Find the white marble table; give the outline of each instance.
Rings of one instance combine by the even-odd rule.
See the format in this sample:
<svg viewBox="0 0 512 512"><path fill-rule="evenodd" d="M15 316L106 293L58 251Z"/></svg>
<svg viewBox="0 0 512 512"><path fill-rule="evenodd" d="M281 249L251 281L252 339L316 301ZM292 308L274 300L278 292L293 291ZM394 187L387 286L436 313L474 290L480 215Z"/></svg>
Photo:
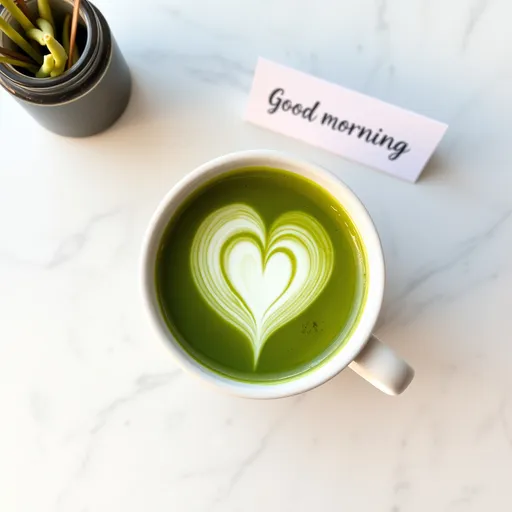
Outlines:
<svg viewBox="0 0 512 512"><path fill-rule="evenodd" d="M5 93L0 96L0 508L4 512L254 512L351 511L375 512L508 511L512 506L512 155L509 131L512 118L512 4L507 0L340 1L336 0L262 2L158 0L142 10L135 1L96 0L109 19L133 71L135 84L132 102L124 118L107 134L84 140L61 139L38 128ZM275 402L246 401L218 394L180 373L153 333L142 310L138 287L138 250L150 215L167 189L199 163L227 152L251 148L283 149L321 163L343 178L363 198L381 233L388 265L388 286L378 334L417 367L417 380L403 397L387 398L348 370L320 389L302 396ZM244 123L241 118L258 54L450 123L448 134L418 185L410 184Z"/></svg>

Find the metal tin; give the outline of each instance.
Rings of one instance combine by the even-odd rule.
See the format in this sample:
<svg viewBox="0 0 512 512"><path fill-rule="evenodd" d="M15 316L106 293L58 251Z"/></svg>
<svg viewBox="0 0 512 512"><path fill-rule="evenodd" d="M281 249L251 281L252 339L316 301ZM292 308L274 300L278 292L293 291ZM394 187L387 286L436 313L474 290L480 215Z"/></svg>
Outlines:
<svg viewBox="0 0 512 512"><path fill-rule="evenodd" d="M45 128L60 135L74 137L84 137L96 134L109 128L123 113L129 101L131 90L131 78L127 64L119 49L108 24L101 12L91 3L86 0L81 0L80 21L86 35L86 40L78 62L68 71L56 78L39 79L26 75L9 65L0 65L0 84L6 90ZM65 14L72 12L73 0L52 0L51 4L56 20L62 20ZM17 49L7 37L0 33L0 44L5 47ZM10 22L10 14L5 11L1 15ZM28 2L30 9L35 9L36 1ZM17 23L11 23L18 29Z"/></svg>

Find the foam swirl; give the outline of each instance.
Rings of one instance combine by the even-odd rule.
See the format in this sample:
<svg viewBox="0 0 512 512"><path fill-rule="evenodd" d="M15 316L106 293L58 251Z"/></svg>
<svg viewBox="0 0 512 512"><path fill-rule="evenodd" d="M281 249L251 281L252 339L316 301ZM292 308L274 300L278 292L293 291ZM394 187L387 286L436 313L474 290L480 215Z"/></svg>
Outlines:
<svg viewBox="0 0 512 512"><path fill-rule="evenodd" d="M216 313L246 336L252 345L255 369L266 340L276 331L301 313L314 302L327 283L331 275L334 261L332 244L324 228L312 217L300 211L294 211L283 214L273 223L268 233L262 219L254 209L244 204L233 204L214 211L202 222L193 240L190 262L193 279L203 298Z"/></svg>

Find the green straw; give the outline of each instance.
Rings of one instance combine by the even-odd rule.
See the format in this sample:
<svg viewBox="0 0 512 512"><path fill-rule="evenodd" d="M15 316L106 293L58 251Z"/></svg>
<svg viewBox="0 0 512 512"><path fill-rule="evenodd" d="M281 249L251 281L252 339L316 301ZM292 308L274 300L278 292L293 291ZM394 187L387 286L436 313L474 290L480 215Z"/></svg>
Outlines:
<svg viewBox="0 0 512 512"><path fill-rule="evenodd" d="M37 42L39 45L44 46L46 45L45 37L45 33L42 30L34 28L35 29L30 29L26 32L26 36L31 39Z"/></svg>
<svg viewBox="0 0 512 512"><path fill-rule="evenodd" d="M52 77L56 77L64 72L68 57L67 53L63 47L55 38L50 35L46 34L44 37L46 45L53 56L55 60L55 66L51 74Z"/></svg>
<svg viewBox="0 0 512 512"><path fill-rule="evenodd" d="M0 16L0 30L4 32L6 36L10 38L13 42L21 48L37 62L37 63L42 64L43 60L41 55L14 29L4 18Z"/></svg>
<svg viewBox="0 0 512 512"><path fill-rule="evenodd" d="M54 31L52 24L45 19L39 17L36 21L37 26L38 26L43 33L48 34L54 37L55 36Z"/></svg>
<svg viewBox="0 0 512 512"><path fill-rule="evenodd" d="M16 4L13 0L0 0L0 4L4 5L4 6L22 27L26 31L32 28L35 28L33 24Z"/></svg>
<svg viewBox="0 0 512 512"><path fill-rule="evenodd" d="M40 69L36 72L36 78L46 78L50 76L52 71L54 70L55 64L55 60L52 54L48 54L46 55L45 55L43 64Z"/></svg>
<svg viewBox="0 0 512 512"><path fill-rule="evenodd" d="M38 0L37 2L38 6L39 16L47 21L55 28L55 24L53 18L51 8L49 4L48 0Z"/></svg>

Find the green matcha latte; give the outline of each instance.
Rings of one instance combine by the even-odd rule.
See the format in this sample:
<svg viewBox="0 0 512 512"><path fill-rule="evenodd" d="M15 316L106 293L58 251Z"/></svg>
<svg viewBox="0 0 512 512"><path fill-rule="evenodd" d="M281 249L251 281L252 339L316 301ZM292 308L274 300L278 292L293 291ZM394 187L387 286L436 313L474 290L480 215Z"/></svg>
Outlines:
<svg viewBox="0 0 512 512"><path fill-rule="evenodd" d="M354 225L340 204L314 182L287 171L264 168L245 168L222 176L202 186L175 213L164 233L156 262L155 281L160 308L170 330L185 350L203 365L221 374L243 381L271 382L292 377L315 367L341 347L357 323L366 295L366 260L362 242Z"/></svg>

